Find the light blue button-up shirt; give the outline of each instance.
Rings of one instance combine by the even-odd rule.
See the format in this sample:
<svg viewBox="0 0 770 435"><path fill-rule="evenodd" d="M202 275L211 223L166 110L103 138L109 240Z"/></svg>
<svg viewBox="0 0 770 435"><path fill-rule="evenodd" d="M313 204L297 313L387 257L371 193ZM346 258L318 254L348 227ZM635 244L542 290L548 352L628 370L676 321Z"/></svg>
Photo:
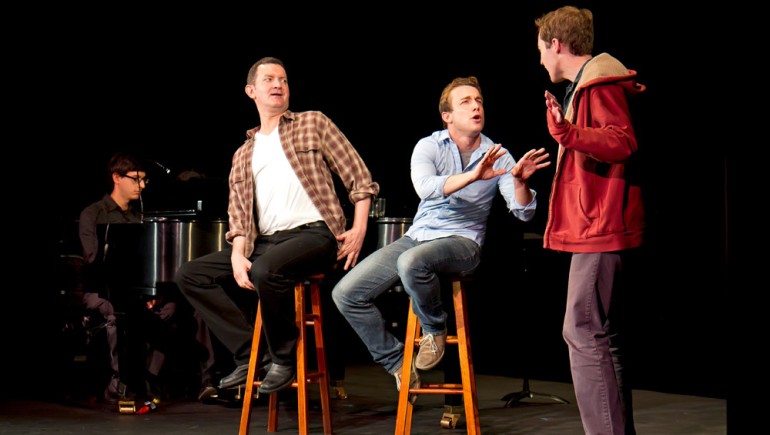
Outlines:
<svg viewBox="0 0 770 435"><path fill-rule="evenodd" d="M516 202L513 176L509 173L486 180L478 180L448 196L443 193L446 180L449 176L469 171L478 163L486 152L496 144L490 139L481 133L481 145L472 153L469 165L463 171L461 158L458 148L445 129L420 140L415 147L411 159L411 178L415 189L421 200L411 226L405 234L415 240L422 241L455 235L466 237L483 246L488 218L496 192L496 186L505 200L508 208L517 218L523 221L531 220L536 210L536 192L532 190L533 199L529 204L521 205ZM494 163L494 170L505 168L509 172L517 163L507 151Z"/></svg>

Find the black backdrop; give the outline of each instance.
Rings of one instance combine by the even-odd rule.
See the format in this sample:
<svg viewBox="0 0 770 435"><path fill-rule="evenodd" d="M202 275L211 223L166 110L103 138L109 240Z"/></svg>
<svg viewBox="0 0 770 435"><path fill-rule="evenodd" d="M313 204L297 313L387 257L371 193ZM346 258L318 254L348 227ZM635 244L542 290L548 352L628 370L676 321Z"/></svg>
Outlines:
<svg viewBox="0 0 770 435"><path fill-rule="evenodd" d="M42 179L19 190L29 203L30 231L23 231L21 264L32 269L35 285L23 276L10 300L44 314L55 309L54 276L38 270L54 270L62 228L75 220L80 209L105 193L104 164L115 150L129 150L172 170L170 177L157 170L145 197L149 208L184 207L204 194L214 210L222 211L224 202L217 200L234 152L259 117L243 90L247 70L257 58L276 55L285 62L290 79L292 111L321 110L331 117L361 153L382 188L390 216L411 216L417 203L408 175L410 151L419 138L441 128L437 105L441 88L456 76L476 75L481 81L487 115L486 134L509 149L515 158L532 148L545 146L555 156L556 146L546 133L543 98L544 89L563 96L565 84L551 84L537 54L534 18L564 3L544 1L495 7L481 4L417 13L410 5L372 4L363 9L314 6L301 11L299 6L260 3L242 9L202 6L166 11L132 5L113 10L47 10L18 37L40 42L25 48L18 68L33 82L23 108L30 121L18 150L29 155L25 168ZM725 300L729 292L728 163L720 147L706 148L712 137L700 124L704 101L695 54L662 33L672 29L685 33L693 25L688 16L645 3L575 1L594 10L596 29L595 53L608 52L636 71L648 90L634 102L647 197L649 228L642 273L633 294L634 348L637 387L726 397L729 380ZM552 170L543 170L533 182L541 204L536 220L526 224L515 222L498 207L491 218L484 287L473 298L480 322L476 329L479 369L518 376L535 366L539 377L568 381L566 351L559 335L566 275L564 259L555 253L542 253L538 289L523 293L515 263L522 233L543 231ZM24 310L11 309L12 345L27 357L13 361L20 370L43 360L51 325L30 323ZM191 168L208 176L206 190L176 197L173 204L166 194L175 174ZM498 347L501 330L515 351L530 358L501 362Z"/></svg>

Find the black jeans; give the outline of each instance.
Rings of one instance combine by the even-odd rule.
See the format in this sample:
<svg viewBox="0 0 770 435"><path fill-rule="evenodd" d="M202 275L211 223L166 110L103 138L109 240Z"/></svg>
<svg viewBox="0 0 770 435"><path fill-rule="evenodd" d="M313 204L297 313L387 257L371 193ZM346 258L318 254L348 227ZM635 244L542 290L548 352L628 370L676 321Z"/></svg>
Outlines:
<svg viewBox="0 0 770 435"><path fill-rule="evenodd" d="M310 275L327 271L336 263L337 245L336 239L327 226L300 227L257 238L252 256L251 279L257 289L263 321L263 333L273 362L282 365L295 365L297 332L295 323L294 300L294 286L296 282ZM182 265L177 272L176 281L180 290L194 308L199 311L212 332L233 354L236 365L248 364L249 360L254 325L245 312L221 286L225 278L232 275L231 248L226 249L197 258Z"/></svg>

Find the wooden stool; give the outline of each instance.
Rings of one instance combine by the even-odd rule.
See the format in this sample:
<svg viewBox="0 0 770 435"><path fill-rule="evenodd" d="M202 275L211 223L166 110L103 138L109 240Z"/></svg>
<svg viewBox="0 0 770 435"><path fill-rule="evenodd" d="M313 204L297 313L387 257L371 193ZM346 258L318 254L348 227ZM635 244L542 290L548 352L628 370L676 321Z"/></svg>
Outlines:
<svg viewBox="0 0 770 435"><path fill-rule="evenodd" d="M462 384L441 383L435 384L422 383L419 388L409 388L414 352L420 341L420 324L412 308L410 299L406 330L404 360L402 367L402 387L399 394L395 435L411 433L411 424L413 409L413 405L409 400L409 394L445 394L462 395L468 434L479 434L480 430L474 370L473 369L466 303L464 288L468 278L458 277L452 277L452 296L455 313L456 331L457 335L447 335L446 345L454 344L458 346L461 377ZM441 422L443 428L454 428L457 420L446 416Z"/></svg>
<svg viewBox="0 0 770 435"><path fill-rule="evenodd" d="M329 380L326 364L322 328L320 284L325 275L319 274L311 276L295 285L295 302L296 322L299 333L297 343L297 379L291 386L297 388L298 420L298 434L308 434L308 406L307 387L308 383L315 383L319 385L324 430L324 434L332 434L331 413L329 391ZM243 435L248 434L254 387L261 386L261 381L255 380L259 360L259 351L262 325L261 304L259 304L257 310L245 393L243 401L239 434ZM317 368L315 372L309 372L307 366L307 344L306 327L313 327L316 348ZM276 432L278 424L278 392L270 393L268 413L268 432ZM311 313L306 312L305 291L309 287L311 302Z"/></svg>

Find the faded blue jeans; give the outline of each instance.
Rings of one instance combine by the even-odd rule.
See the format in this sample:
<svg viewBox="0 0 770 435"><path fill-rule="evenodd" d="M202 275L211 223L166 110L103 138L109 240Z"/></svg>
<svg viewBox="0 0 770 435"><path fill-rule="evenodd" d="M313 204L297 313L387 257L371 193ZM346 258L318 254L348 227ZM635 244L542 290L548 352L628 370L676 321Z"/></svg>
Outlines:
<svg viewBox="0 0 770 435"><path fill-rule="evenodd" d="M443 310L439 274L468 274L473 272L480 263L481 249L476 242L465 237L453 236L420 242L404 236L372 253L346 274L337 284L331 294L337 307L364 343L375 361L392 374L400 368L403 362L404 346L387 328L382 314L374 303L375 299L400 282L412 300L412 307L425 333L445 333L447 313Z"/></svg>

